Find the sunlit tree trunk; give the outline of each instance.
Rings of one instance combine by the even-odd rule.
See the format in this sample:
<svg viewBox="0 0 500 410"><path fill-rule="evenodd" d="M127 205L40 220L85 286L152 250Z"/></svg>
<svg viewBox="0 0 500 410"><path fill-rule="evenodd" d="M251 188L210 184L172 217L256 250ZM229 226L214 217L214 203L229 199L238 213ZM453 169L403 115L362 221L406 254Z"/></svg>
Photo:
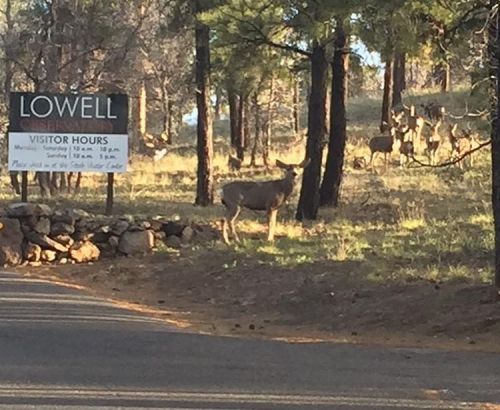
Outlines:
<svg viewBox="0 0 500 410"><path fill-rule="evenodd" d="M323 141L325 132L327 83L328 73L328 62L326 58L326 47L314 41L311 58L311 91L309 99L308 116L308 132L306 148L306 157L310 159L310 165L305 168L303 173L301 190L296 215L296 219L300 221L305 220L316 220L320 201L319 191L321 179L321 172L323 149Z"/></svg>
<svg viewBox="0 0 500 410"><path fill-rule="evenodd" d="M349 58L347 37L345 31L342 20L338 18L336 31L335 49L332 64L332 86L331 99L330 134L327 159L324 177L321 187L320 194L320 204L323 206L338 206L341 183L342 182L344 158L346 142L346 103L348 72L348 62Z"/></svg>
<svg viewBox="0 0 500 410"><path fill-rule="evenodd" d="M492 204L494 220L495 240L495 286L500 289L500 125L499 121L500 109L499 99L500 95L500 41L499 16L497 11L496 18L491 19L489 26L489 38L488 43L489 66L491 82L491 96L492 138ZM490 4L492 14L496 1L492 0Z"/></svg>
<svg viewBox="0 0 500 410"><path fill-rule="evenodd" d="M384 83L383 97L382 106L382 112L380 128L381 132L387 131L387 124L390 124L391 98L392 87L393 81L393 60L392 56L387 59L385 64Z"/></svg>
<svg viewBox="0 0 500 410"><path fill-rule="evenodd" d="M406 71L406 56L404 52L397 52L394 59L393 76L392 107L402 107L402 94L406 87L406 81L405 77Z"/></svg>
<svg viewBox="0 0 500 410"><path fill-rule="evenodd" d="M211 105L210 98L210 32L208 26L197 19L195 32L196 54L196 83L197 87L196 91L198 116L197 129L197 151L198 157L197 180L197 191L195 204L203 206L213 204L214 195L213 190L213 134L211 114L210 109ZM195 0L195 11L197 15L205 10L203 0Z"/></svg>

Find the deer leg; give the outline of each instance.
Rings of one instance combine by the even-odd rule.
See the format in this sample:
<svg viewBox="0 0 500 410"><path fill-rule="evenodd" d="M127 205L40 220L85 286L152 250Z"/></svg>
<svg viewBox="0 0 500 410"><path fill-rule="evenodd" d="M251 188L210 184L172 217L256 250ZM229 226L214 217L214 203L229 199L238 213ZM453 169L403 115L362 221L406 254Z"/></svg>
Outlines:
<svg viewBox="0 0 500 410"><path fill-rule="evenodd" d="M235 241L239 243L240 241L240 239L236 231L235 226L235 221L240 212L241 208L239 206L232 212L232 216L228 218L229 227L231 231L232 236L234 237Z"/></svg>
<svg viewBox="0 0 500 410"><path fill-rule="evenodd" d="M82 175L82 173L80 172L78 172L75 184L75 194L79 194L80 190Z"/></svg>
<svg viewBox="0 0 500 410"><path fill-rule="evenodd" d="M71 194L72 188L72 184L73 172L69 172L67 175L67 193L70 194Z"/></svg>
<svg viewBox="0 0 500 410"><path fill-rule="evenodd" d="M374 161L376 156L376 152L371 152L370 161L370 167L372 170L373 172L374 168Z"/></svg>
<svg viewBox="0 0 500 410"><path fill-rule="evenodd" d="M18 177L19 173L15 171L11 171L13 172L10 172L10 177L11 185L17 195L20 195L21 193L20 185L19 182Z"/></svg>
<svg viewBox="0 0 500 410"><path fill-rule="evenodd" d="M277 216L278 210L274 209L270 209L268 212L268 235L267 239L268 241L272 241L274 240L274 236L276 225Z"/></svg>
<svg viewBox="0 0 500 410"><path fill-rule="evenodd" d="M50 173L48 172L38 172L38 181L40 188L41 196L43 197L47 197L51 195L50 183L49 178L50 180Z"/></svg>
<svg viewBox="0 0 500 410"><path fill-rule="evenodd" d="M65 172L61 172L60 175L60 191L63 192L67 191L67 176Z"/></svg>
<svg viewBox="0 0 500 410"><path fill-rule="evenodd" d="M228 224L227 219L225 216L222 221L222 230L223 240L225 244L229 245L230 243L228 235Z"/></svg>
<svg viewBox="0 0 500 410"><path fill-rule="evenodd" d="M226 206L226 214L222 222L222 231L223 239L226 244L230 244L228 232L228 227L231 231L231 233L236 241L239 242L239 238L237 234L235 229L234 222L238 215L240 211L240 207L238 205L232 206Z"/></svg>

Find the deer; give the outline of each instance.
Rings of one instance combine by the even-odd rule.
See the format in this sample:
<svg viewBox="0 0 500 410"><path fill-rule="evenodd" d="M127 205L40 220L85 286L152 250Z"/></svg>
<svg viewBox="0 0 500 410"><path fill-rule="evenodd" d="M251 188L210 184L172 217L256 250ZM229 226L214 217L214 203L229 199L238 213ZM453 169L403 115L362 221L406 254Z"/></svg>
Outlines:
<svg viewBox="0 0 500 410"><path fill-rule="evenodd" d="M452 157L456 159L460 158L473 149L474 141L472 130L462 131L463 135L462 137L457 137L456 133L458 124L454 124L449 126L449 141L451 145L452 149ZM459 169L464 169L464 166L471 167L473 166L473 159L471 154L470 154L462 160L458 162Z"/></svg>
<svg viewBox="0 0 500 410"><path fill-rule="evenodd" d="M411 140L413 144L415 151L421 151L422 131L425 124L425 119L415 113L413 105L410 109L410 113L408 119L408 126L411 131Z"/></svg>
<svg viewBox="0 0 500 410"><path fill-rule="evenodd" d="M228 166L230 170L234 171L238 171L240 170L242 165L242 161L238 158L233 156L234 155L229 154L228 157Z"/></svg>
<svg viewBox="0 0 500 410"><path fill-rule="evenodd" d="M225 184L221 190L221 200L226 209L225 217L222 221L222 231L223 239L226 244L230 244L228 230L229 228L233 237L236 242L241 242L235 228L235 221L239 214L242 208L258 211L266 211L268 219L268 231L267 240L273 242L278 210L283 207L288 199L292 194L297 184L298 168L305 169L310 163L310 159L306 159L299 164L288 164L276 159L276 166L286 171L284 178L280 179L260 182L252 181L235 181Z"/></svg>
<svg viewBox="0 0 500 410"><path fill-rule="evenodd" d="M413 159L414 155L414 148L413 141L411 141L410 131L411 131L407 125L404 129L401 125L395 129L395 137L400 143L399 149L400 155L400 166L403 167L409 164L411 159Z"/></svg>
<svg viewBox="0 0 500 410"><path fill-rule="evenodd" d="M387 170L391 154L393 149L396 127L390 127L389 130L390 135L376 136L370 139L369 143L369 147L371 152L370 160L369 164L373 171L373 162L375 158L377 153L383 153L384 157L385 169Z"/></svg>
<svg viewBox="0 0 500 410"><path fill-rule="evenodd" d="M439 120L434 124L429 122L425 122L430 126L431 130L431 134L427 137L426 142L427 148L426 148L429 159L431 165L436 165L437 161L436 162L438 152L441 142L441 137L439 133L439 129L441 125L441 120Z"/></svg>
<svg viewBox="0 0 500 410"><path fill-rule="evenodd" d="M421 106L424 110L425 115L432 121L439 120L444 121L446 113L446 111L445 107L441 105L434 102L431 102L427 104L421 104Z"/></svg>

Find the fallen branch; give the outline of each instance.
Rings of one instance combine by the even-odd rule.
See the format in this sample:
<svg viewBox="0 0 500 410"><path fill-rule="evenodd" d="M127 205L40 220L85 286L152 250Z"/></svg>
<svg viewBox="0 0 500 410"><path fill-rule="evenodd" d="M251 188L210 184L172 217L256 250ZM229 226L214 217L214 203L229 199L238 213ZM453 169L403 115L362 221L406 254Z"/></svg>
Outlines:
<svg viewBox="0 0 500 410"><path fill-rule="evenodd" d="M480 144L476 147L466 152L459 157L453 160L450 160L446 162L434 165L427 163L422 162L418 160L413 156L412 157L413 162L421 166L419 167L436 168L441 168L450 166L458 163L468 156L472 155L475 152L487 146L491 145L492 140L489 140ZM409 166L409 168L418 168L413 166Z"/></svg>

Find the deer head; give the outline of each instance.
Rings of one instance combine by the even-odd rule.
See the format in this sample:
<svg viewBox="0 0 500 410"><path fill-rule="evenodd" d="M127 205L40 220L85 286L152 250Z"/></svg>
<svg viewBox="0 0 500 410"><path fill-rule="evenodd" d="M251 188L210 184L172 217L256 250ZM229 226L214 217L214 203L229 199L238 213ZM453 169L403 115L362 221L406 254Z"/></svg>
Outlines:
<svg viewBox="0 0 500 410"><path fill-rule="evenodd" d="M285 179L289 180L294 181L298 175L298 170L306 168L310 164L311 160L308 158L304 160L299 164L288 164L281 161L277 159L276 162L276 166L286 171Z"/></svg>

